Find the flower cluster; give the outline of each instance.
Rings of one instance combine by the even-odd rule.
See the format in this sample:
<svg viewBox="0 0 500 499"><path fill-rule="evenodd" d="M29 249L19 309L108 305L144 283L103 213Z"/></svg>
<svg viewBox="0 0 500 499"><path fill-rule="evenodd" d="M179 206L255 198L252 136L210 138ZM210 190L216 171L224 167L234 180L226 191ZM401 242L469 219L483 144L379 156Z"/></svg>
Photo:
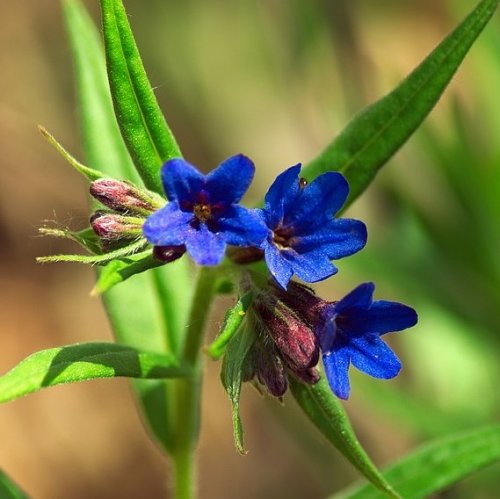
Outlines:
<svg viewBox="0 0 500 499"><path fill-rule="evenodd" d="M169 203L146 219L143 229L146 239L155 246L183 246L197 264L204 265L216 265L221 262L227 245L245 248L252 248L263 252L270 273L285 290L293 274L307 282L317 282L333 275L338 271L330 261L350 255L362 249L366 242L366 228L362 222L348 219L335 219L334 215L344 204L349 190L347 182L341 174L331 172L323 174L309 184L300 178L300 165L293 166L278 176L266 194L264 209L249 210L238 204L251 183L254 173L254 164L244 155L237 155L228 159L207 175L203 175L194 167L182 159L173 159L166 163L162 170L162 181Z"/></svg>
<svg viewBox="0 0 500 499"><path fill-rule="evenodd" d="M351 255L362 249L367 242L366 226L358 220L334 218L347 199L350 186L340 173L327 172L309 183L300 176L301 164L292 166L278 176L266 194L264 207L252 210L238 205L254 176L254 165L246 156L235 155L205 176L183 159L174 159L166 163L162 170L162 181L169 203L149 216L143 226L144 237L156 248L176 248L181 255L186 250L199 265L217 265L223 260L227 245L237 247L227 252L235 262L242 263L263 258L273 279L264 286L255 286L250 316L256 336L249 353L243 378L247 381L255 379L276 397L281 397L287 389L289 374L309 385L315 383L321 378L317 366L321 354L325 373L332 390L339 398L347 399L350 391L348 371L351 364L361 371L376 378L387 379L397 375L401 367L400 361L381 338L384 334L413 326L418 321L415 311L406 305L387 301L373 301L374 284L364 283L337 302L329 302L317 297L311 289L291 280L294 275L308 283L322 281L338 271L331 261Z"/></svg>
<svg viewBox="0 0 500 499"><path fill-rule="evenodd" d="M416 311L399 303L373 300L374 284L364 283L336 303L322 300L309 288L292 279L294 276L307 283L322 281L338 272L332 261L354 254L366 246L367 230L361 221L336 217L348 197L349 185L341 173L331 172L322 174L309 183L301 176L301 164L288 168L278 176L269 188L262 208L247 208L239 204L253 180L255 168L250 158L240 154L228 158L206 176L181 158L170 159L161 169L161 179L168 202L157 194L139 188L127 182L102 178L92 180L89 193L104 206L91 217L90 224L100 243L93 257L65 256L65 261L88 261L101 264L139 252L151 262L151 245L154 265L171 262L188 253L198 265L217 266L227 257L234 265L263 261L268 269L262 280L262 266L258 267L259 276L243 270L240 289L243 293L250 292L254 298L248 316L255 340L250 348L243 379L257 381L274 396L281 397L288 388L288 377L292 376L304 383L314 384L321 378L317 365L322 358L325 374L333 392L340 398L347 399L350 391L348 372L350 365L375 378L388 379L397 375L401 367L399 360L381 338L384 334L413 326L417 321ZM43 233L74 238L88 247L91 243L86 235L53 229L44 229ZM40 261L57 261L61 256L40 258ZM150 267L140 263L140 271Z"/></svg>

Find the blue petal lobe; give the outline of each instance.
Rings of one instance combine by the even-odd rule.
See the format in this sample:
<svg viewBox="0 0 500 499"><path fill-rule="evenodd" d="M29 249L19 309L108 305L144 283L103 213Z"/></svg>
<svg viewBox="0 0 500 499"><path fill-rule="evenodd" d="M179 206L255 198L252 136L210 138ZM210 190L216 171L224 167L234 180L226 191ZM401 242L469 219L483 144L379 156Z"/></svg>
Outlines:
<svg viewBox="0 0 500 499"><path fill-rule="evenodd" d="M262 218L256 210L250 210L238 205L232 205L224 212L224 216L218 219L218 227L220 231L224 233L224 238L228 244L236 246L254 246L259 247L267 237L269 231Z"/></svg>
<svg viewBox="0 0 500 499"><path fill-rule="evenodd" d="M212 266L220 263L224 256L226 244L222 234L210 232L205 224L201 224L197 229L192 229L188 234L185 242L187 251L195 262L200 265Z"/></svg>
<svg viewBox="0 0 500 499"><path fill-rule="evenodd" d="M368 335L358 338L352 338L345 350L349 352L352 364L361 371L373 377L381 379L389 379L395 377L400 372L401 364L399 360L392 350L381 340L379 336L375 335Z"/></svg>
<svg viewBox="0 0 500 499"><path fill-rule="evenodd" d="M280 252L284 259L288 261L294 273L301 279L306 282L317 282L325 279L333 275L337 272L337 268L331 263L327 257L319 252L315 252L304 254L300 254L292 250L284 250Z"/></svg>
<svg viewBox="0 0 500 499"><path fill-rule="evenodd" d="M161 172L161 176L164 189L167 196L170 201L177 201L181 207L183 202L196 202L196 196L204 186L205 180L205 176L189 163L180 158L175 158L166 162L162 168Z"/></svg>
<svg viewBox="0 0 500 499"><path fill-rule="evenodd" d="M338 210L342 207L346 200L349 192L349 186L344 176L336 172L328 172L319 176L311 183L304 187L300 200L300 204L296 204L289 212L285 214L285 223L289 223L293 222L298 224L303 223L310 225L312 227L318 227L322 225L326 219L331 219Z"/></svg>
<svg viewBox="0 0 500 499"><path fill-rule="evenodd" d="M321 248L321 251L331 259L339 259L353 254L359 251L365 246L367 239L367 233L366 226L360 221L349 219L332 219L316 229L306 226L301 228L301 234L293 239L293 247L299 252L303 252L310 251L315 248Z"/></svg>
<svg viewBox="0 0 500 499"><path fill-rule="evenodd" d="M357 314L359 309L368 309L372 303L372 300L375 286L371 281L358 286L335 304L335 309L338 314L345 314L355 309Z"/></svg>
<svg viewBox="0 0 500 499"><path fill-rule="evenodd" d="M216 168L209 173L206 178L206 189L210 195L211 203L222 202L229 205L230 204L239 202L250 185L254 175L255 168L253 162L247 157L241 154L238 154L227 159Z"/></svg>
<svg viewBox="0 0 500 499"><path fill-rule="evenodd" d="M282 222L284 216L297 199L301 193L298 177L302 166L298 164L289 168L280 174L275 180L269 189L265 197L265 206L264 210L269 228L274 229Z"/></svg>
<svg viewBox="0 0 500 499"><path fill-rule="evenodd" d="M350 384L348 375L349 363L349 358L348 353L344 350L338 350L340 351L323 354L322 358L325 372L330 387L336 396L344 400L348 399L350 391Z"/></svg>
<svg viewBox="0 0 500 499"><path fill-rule="evenodd" d="M359 311L355 314L350 314L346 319L346 325L345 327L359 335L370 333L384 334L390 332L400 331L413 326L417 323L418 318L414 309L401 303L380 300L374 301L368 310Z"/></svg>
<svg viewBox="0 0 500 499"><path fill-rule="evenodd" d="M143 232L148 242L156 246L182 245L185 241L190 228L189 224L193 217L192 213L188 213L181 211L176 202L169 202L166 206L155 212L147 218L143 226Z"/></svg>
<svg viewBox="0 0 500 499"><path fill-rule="evenodd" d="M265 254L265 260L271 274L281 287L286 290L293 273L291 266L282 256L280 251L271 243L267 242L263 247Z"/></svg>

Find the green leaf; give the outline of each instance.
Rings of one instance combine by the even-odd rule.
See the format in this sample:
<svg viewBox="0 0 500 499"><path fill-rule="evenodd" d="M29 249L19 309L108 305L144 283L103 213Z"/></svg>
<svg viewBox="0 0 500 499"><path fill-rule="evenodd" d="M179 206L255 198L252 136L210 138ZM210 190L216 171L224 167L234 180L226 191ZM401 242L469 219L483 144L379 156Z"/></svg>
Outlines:
<svg viewBox="0 0 500 499"><path fill-rule="evenodd" d="M472 473L500 460L500 425L492 426L448 437L424 446L418 450L404 457L385 471L384 475L398 490L404 498L415 499L425 498L442 490ZM374 499L384 497L368 483L359 487L351 488L332 497L332 499Z"/></svg>
<svg viewBox="0 0 500 499"><path fill-rule="evenodd" d="M214 360L217 360L224 355L227 345L236 332L238 331L245 317L247 311L252 302L253 297L253 293L249 291L239 298L234 306L227 310L224 321L218 336L205 350L208 355Z"/></svg>
<svg viewBox="0 0 500 499"><path fill-rule="evenodd" d="M63 0L63 10L76 70L77 83L80 117L83 128L83 136L84 148L88 163L92 168L105 173L107 177L129 180L137 185L141 185L141 180L134 166L120 133L113 109L107 77L104 54L99 33L92 20L79 0Z"/></svg>
<svg viewBox="0 0 500 499"><path fill-rule="evenodd" d="M0 498L5 499L28 499L28 497L4 472L0 470Z"/></svg>
<svg viewBox="0 0 500 499"><path fill-rule="evenodd" d="M41 257L37 257L36 260L39 263L70 262L88 264L102 264L110 262L117 258L122 258L128 256L145 247L147 243L145 239L141 238L127 246L106 253L95 255L72 255L68 254L52 255Z"/></svg>
<svg viewBox="0 0 500 499"><path fill-rule="evenodd" d="M396 498L400 497L389 483L376 468L358 441L341 403L333 394L324 376L322 376L319 382L314 385L305 385L290 377L290 388L294 397L309 418L327 439L335 447L376 487L384 492L385 496Z"/></svg>
<svg viewBox="0 0 500 499"><path fill-rule="evenodd" d="M8 402L46 387L101 378L124 377L147 379L154 379L184 377L190 375L190 370L180 365L175 356L141 351L133 348L112 343L83 343L40 351L29 356L7 373L0 377L0 403Z"/></svg>
<svg viewBox="0 0 500 499"><path fill-rule="evenodd" d="M457 28L440 43L432 53L393 91L375 103L361 111L320 155L309 163L301 173L306 179L311 180L324 172L333 170L341 172L350 183L350 194L344 209L360 195L373 179L377 172L404 143L419 126L435 105L474 42L485 27L497 8L499 0L483 0Z"/></svg>
<svg viewBox="0 0 500 499"><path fill-rule="evenodd" d="M192 291L187 259L180 260L138 275L111 289L102 297L115 335L119 342L126 345L157 352L180 352L188 330L186 325ZM129 180L137 185L141 183L122 138L115 117L106 72L105 60L98 31L79 0L65 0L64 7L66 22L76 63L77 82L85 149L89 164L110 177ZM174 437L172 427L171 403L175 390L175 381L153 381L140 379L133 382L149 427L164 449L168 451L172 448Z"/></svg>
<svg viewBox="0 0 500 499"><path fill-rule="evenodd" d="M133 255L128 258L124 258L110 261L101 271L99 275L95 286L92 292L93 295L101 294L109 290L116 285L139 273L141 273L149 269L163 265L165 263L158 260L153 257L151 249L146 250L146 251Z"/></svg>
<svg viewBox="0 0 500 499"><path fill-rule="evenodd" d="M109 80L117 118L125 141L139 173L144 181L146 187L159 193L163 192L160 177L160 167L168 159L181 156L178 146L160 110L145 71L121 0L101 0L104 40Z"/></svg>
<svg viewBox="0 0 500 499"><path fill-rule="evenodd" d="M89 181L93 181L103 177L102 173L86 166L81 163L72 156L44 127L39 125L39 130L42 135L60 154L74 169L86 177Z"/></svg>
<svg viewBox="0 0 500 499"><path fill-rule="evenodd" d="M102 250L99 239L91 227L75 232L66 227L45 227L47 226L38 228L39 235L43 236L47 236L72 240L88 251L95 254L101 254Z"/></svg>
<svg viewBox="0 0 500 499"><path fill-rule="evenodd" d="M243 429L239 412L239 403L245 363L248 354L255 340L255 336L253 332L248 326L239 331L239 333L233 336L227 347L226 355L224 357L221 375L221 381L228 395L232 405L232 411L233 433L236 448L240 454L245 454L243 438Z"/></svg>

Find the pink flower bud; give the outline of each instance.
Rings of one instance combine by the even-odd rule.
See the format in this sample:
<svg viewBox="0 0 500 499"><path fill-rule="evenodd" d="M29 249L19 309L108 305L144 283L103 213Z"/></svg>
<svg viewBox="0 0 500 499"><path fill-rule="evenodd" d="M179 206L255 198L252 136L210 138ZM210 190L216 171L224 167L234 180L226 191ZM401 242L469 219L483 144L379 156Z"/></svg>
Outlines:
<svg viewBox="0 0 500 499"><path fill-rule="evenodd" d="M306 323L312 326L323 320L323 312L326 307L331 305L331 302L326 301L316 296L312 289L304 285L298 283L294 281L290 281L286 292L272 281L271 284L275 297L282 301L289 307L293 309L298 315L304 319Z"/></svg>
<svg viewBox="0 0 500 499"><path fill-rule="evenodd" d="M134 239L142 236L142 229L143 219L134 217L130 217L111 213L106 213L98 212L92 216L90 222L92 228L99 238L108 242L118 242L124 240Z"/></svg>
<svg viewBox="0 0 500 499"><path fill-rule="evenodd" d="M112 179L100 179L91 183L90 188L90 194L105 206L115 211L122 213L129 213L144 216L148 216L155 211L164 206L165 202L161 197L153 193L140 189L129 183Z"/></svg>
<svg viewBox="0 0 500 499"><path fill-rule="evenodd" d="M258 321L271 337L280 353L292 371L303 371L316 365L319 359L319 347L316 336L310 327L290 308L286 304L267 293L262 293L254 299L252 306Z"/></svg>

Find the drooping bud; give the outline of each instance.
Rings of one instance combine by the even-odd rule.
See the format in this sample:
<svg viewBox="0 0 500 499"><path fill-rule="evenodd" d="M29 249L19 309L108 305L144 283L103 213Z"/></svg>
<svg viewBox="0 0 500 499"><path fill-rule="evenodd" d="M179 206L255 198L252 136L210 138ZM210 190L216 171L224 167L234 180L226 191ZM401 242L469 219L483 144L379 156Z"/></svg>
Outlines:
<svg viewBox="0 0 500 499"><path fill-rule="evenodd" d="M284 364L273 348L262 344L262 341L256 341L254 345L253 357L255 373L259 382L266 387L270 394L276 397L280 398L286 393L288 386L288 382L287 375Z"/></svg>
<svg viewBox="0 0 500 499"><path fill-rule="evenodd" d="M153 249L153 256L157 259L163 262L168 263L176 260L182 256L186 251L185 245L180 245L178 246L155 246Z"/></svg>
<svg viewBox="0 0 500 499"><path fill-rule="evenodd" d="M326 307L331 306L331 302L326 301L315 295L314 290L304 285L298 283L294 281L290 281L286 291L274 283L274 281L270 281L274 295L292 309L310 325L314 325L323 319L323 312Z"/></svg>
<svg viewBox="0 0 500 499"><path fill-rule="evenodd" d="M128 213L143 216L148 216L165 205L165 200L156 194L145 190L142 190L127 182L110 179L99 179L91 183L90 188L90 194L105 206L115 211L122 213Z"/></svg>
<svg viewBox="0 0 500 499"><path fill-rule="evenodd" d="M127 216L111 213L96 212L90 219L90 224L97 236L103 240L103 242L117 242L134 239L142 236L142 227L144 220L140 218Z"/></svg>
<svg viewBox="0 0 500 499"><path fill-rule="evenodd" d="M304 371L316 365L319 359L319 347L316 336L311 328L301 318L295 311L270 293L263 292L254 299L252 306L260 326L269 334L289 368L293 371Z"/></svg>
<svg viewBox="0 0 500 499"><path fill-rule="evenodd" d="M292 374L298 379L304 383L309 384L315 384L319 381L320 377L319 370L315 367L313 367L303 371L293 371Z"/></svg>

